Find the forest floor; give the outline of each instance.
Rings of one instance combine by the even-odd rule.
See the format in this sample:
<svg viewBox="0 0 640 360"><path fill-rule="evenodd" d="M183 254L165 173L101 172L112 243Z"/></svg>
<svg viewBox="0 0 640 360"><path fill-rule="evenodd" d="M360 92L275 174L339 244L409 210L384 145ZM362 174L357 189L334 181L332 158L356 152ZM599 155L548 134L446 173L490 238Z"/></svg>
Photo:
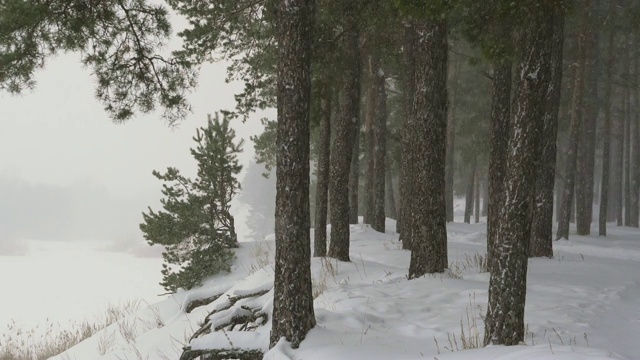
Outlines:
<svg viewBox="0 0 640 360"><path fill-rule="evenodd" d="M270 321L257 316L271 311L272 301L274 243L272 235L265 240L241 244L232 272L212 278L201 288L173 295L158 303L142 308L53 359L57 360L94 359L179 359L183 346L189 344L194 351L216 348L251 349L266 353L264 359L434 359L443 360L475 359L640 359L640 229L610 226L608 238L572 236L570 240L554 242L554 259L530 259L526 311L527 340L520 346L478 348L483 338L483 317L486 312L488 279L484 257L486 246L486 224L448 224L450 271L409 281L406 276L411 253L401 249L394 221L388 220L386 234L376 232L365 225L351 225L351 263L315 258L311 262L317 324L298 349L293 350L282 340L274 349L268 350ZM201 336L190 341L192 334L204 326L221 327L226 331L203 331ZM236 327L224 325L235 321L241 323ZM254 331L239 331L244 325ZM199 302L209 304L190 309Z"/></svg>

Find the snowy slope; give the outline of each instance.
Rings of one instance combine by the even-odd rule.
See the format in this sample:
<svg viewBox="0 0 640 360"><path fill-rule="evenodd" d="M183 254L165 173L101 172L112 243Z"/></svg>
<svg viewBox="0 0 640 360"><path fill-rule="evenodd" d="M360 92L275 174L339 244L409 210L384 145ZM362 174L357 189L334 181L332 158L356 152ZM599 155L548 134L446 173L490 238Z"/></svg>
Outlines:
<svg viewBox="0 0 640 360"><path fill-rule="evenodd" d="M284 341L268 351L270 322L255 321L256 331L214 331L190 342L192 350L225 347L266 351L265 359L496 359L640 359L640 241L640 230L611 227L609 239L572 236L571 240L555 243L555 259L534 259L530 261L526 315L528 330L526 345L514 347L491 347L473 350L462 350L482 340L482 317L486 311L488 274L479 271L480 255L485 252L485 225L450 224L448 228L450 272L408 281L406 277L410 253L401 249L393 220L388 222L387 234L378 233L363 225L351 226L351 263L312 259L317 325L297 350L292 350ZM180 293L136 313L53 359L178 359L184 347L210 314L208 323L215 327L235 317L271 312L274 240L270 240L242 244L232 273L212 279L203 288ZM188 313L194 300L209 298L215 300Z"/></svg>

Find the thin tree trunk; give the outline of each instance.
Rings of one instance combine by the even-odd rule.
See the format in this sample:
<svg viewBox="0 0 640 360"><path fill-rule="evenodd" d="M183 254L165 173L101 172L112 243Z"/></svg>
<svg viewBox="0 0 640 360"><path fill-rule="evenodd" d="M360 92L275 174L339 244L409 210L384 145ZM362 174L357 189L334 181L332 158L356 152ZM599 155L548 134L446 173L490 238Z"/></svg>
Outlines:
<svg viewBox="0 0 640 360"><path fill-rule="evenodd" d="M282 0L277 2L279 18L276 28L276 37L279 45L277 73L277 152L276 157L277 171L275 225L276 243L274 277L273 317L270 341L271 348L283 337L290 341L293 348L297 348L309 330L315 326L315 319L311 286L310 256L309 161L310 136L309 132L311 73L311 35L315 6L313 0Z"/></svg>
<svg viewBox="0 0 640 360"><path fill-rule="evenodd" d="M458 93L458 85L460 73L460 61L450 61L454 63L453 70L451 75L452 79L451 85L452 89L450 100L448 115L447 132L446 168L446 175L445 190L446 202L447 222L454 222L454 161L456 118L456 105Z"/></svg>
<svg viewBox="0 0 640 360"><path fill-rule="evenodd" d="M609 198L611 147L612 102L611 98L612 92L613 68L615 65L615 29L614 22L616 11L615 2L610 1L609 20L608 56L607 65L605 69L606 80L604 98L604 119L603 134L602 175L600 197L599 226L599 236L607 236L607 226Z"/></svg>
<svg viewBox="0 0 640 360"><path fill-rule="evenodd" d="M635 227L639 227L639 212L640 158L640 112L638 108L640 104L640 88L636 85L634 89L635 103L636 107L635 112L635 119L632 120L631 129L633 147L632 148L631 180L630 189L630 207L630 221L629 226ZM634 61L634 75L636 80L636 84L639 84L640 78L640 66L638 57L636 57Z"/></svg>
<svg viewBox="0 0 640 360"><path fill-rule="evenodd" d="M474 197L474 189L476 174L477 161L477 157L474 157L471 164L469 170L467 188L465 199L465 205L464 222L469 224L471 217L473 213Z"/></svg>
<svg viewBox="0 0 640 360"><path fill-rule="evenodd" d="M366 67L368 76L366 104L365 123L364 131L365 137L365 159L366 163L365 172L364 199L364 224L372 224L372 220L374 207L374 184L375 160L374 156L375 146L374 131L376 90L371 67L371 58L369 55Z"/></svg>
<svg viewBox="0 0 640 360"><path fill-rule="evenodd" d="M553 24L554 28L551 49L551 80L546 91L544 114L544 126L542 132L540 148L540 159L537 166L535 188L536 192L532 218L531 245L529 257L553 257L552 245L553 239L553 214L555 175L556 165L558 117L560 105L563 69L564 18L563 14L557 14Z"/></svg>
<svg viewBox="0 0 640 360"><path fill-rule="evenodd" d="M359 204L359 185L360 163L360 136L361 128L359 118L358 116L355 121L357 121L353 141L353 153L351 158L351 162L349 178L349 224L358 224Z"/></svg>
<svg viewBox="0 0 640 360"><path fill-rule="evenodd" d="M480 217L480 184L481 182L479 178L479 175L476 169L475 182L475 188L474 193L475 197L474 204L474 208L475 224L479 223Z"/></svg>
<svg viewBox="0 0 640 360"><path fill-rule="evenodd" d="M553 37L554 19L560 10L555 8L547 1L529 10L530 15L520 43L521 58L519 68L516 73L520 75L520 83L515 96L512 121L510 126L509 149L507 160L504 203L500 210L500 220L490 271L489 297L487 314L485 318L485 344L500 345L516 345L524 341L525 331L524 315L525 305L529 242L531 231L530 222L535 194L535 169L541 134L544 127L544 116L545 96L551 80L551 45Z"/></svg>
<svg viewBox="0 0 640 360"><path fill-rule="evenodd" d="M489 193L488 192L488 175L486 175L483 180L482 185L482 203L481 216L485 217L487 216L488 208Z"/></svg>
<svg viewBox="0 0 640 360"><path fill-rule="evenodd" d="M344 18L344 30L342 37L344 53L343 58L343 70L340 76L342 84L343 98L341 105L340 113L335 125L334 147L331 158L330 169L330 195L331 207L330 211L331 223L331 241L329 247L328 256L344 261L349 261L350 234L349 221L349 194L348 187L351 159L353 152L352 140L357 129L357 121L352 120L359 118L360 86L360 57L358 45L357 12L357 4L350 2L340 3L344 8L343 14Z"/></svg>
<svg viewBox="0 0 640 360"><path fill-rule="evenodd" d="M373 154L374 161L373 198L374 200L371 223L373 229L379 232L385 233L385 179L386 137L387 107L386 109L387 96L385 87L386 83L386 77L382 66L380 57L376 55L373 62L373 78L375 89L375 116L373 130L374 145Z"/></svg>
<svg viewBox="0 0 640 360"><path fill-rule="evenodd" d="M390 162L389 161L385 171L386 183L386 191L387 213L389 218L393 219L397 219L396 199L394 191L393 181Z"/></svg>
<svg viewBox="0 0 640 360"><path fill-rule="evenodd" d="M329 177L330 146L331 130L331 89L327 81L323 81L320 85L319 93L320 99L320 118L318 144L317 184L316 197L315 223L314 240L314 257L322 257L326 256L327 246L327 208Z"/></svg>
<svg viewBox="0 0 640 360"><path fill-rule="evenodd" d="M492 263L493 255L492 247L496 240L498 224L500 220L500 212L504 199L504 185L506 169L506 161L508 150L509 134L511 111L512 65L511 61L505 59L494 62L493 67L491 118L490 154L488 179L489 183L489 195L487 225L487 262ZM500 40L506 43L511 36L511 26L506 22L500 22L496 34Z"/></svg>
<svg viewBox="0 0 640 360"><path fill-rule="evenodd" d="M630 84L625 84L624 89L624 167L623 171L624 191L624 225L629 227L630 219L630 211L631 207L630 198L630 156L631 152L630 135L631 111L631 95ZM628 35L625 37L624 62L624 71L626 79L630 77L630 55L629 40Z"/></svg>
<svg viewBox="0 0 640 360"><path fill-rule="evenodd" d="M411 258L409 268L409 278L413 279L428 273L443 272L448 265L447 254L446 212L445 195L445 172L447 113L447 57L448 53L447 38L447 26L444 20L430 20L420 19L416 24L417 39L413 54L415 58L415 90L413 107L415 119L414 134L411 138L410 151L414 151L413 160L413 184L410 195L413 200L412 209L412 217L409 233L411 237Z"/></svg>
<svg viewBox="0 0 640 360"><path fill-rule="evenodd" d="M586 56L585 51L584 36L579 40L580 58L579 64L575 71L575 80L573 92L571 119L568 144L565 176L564 187L560 211L560 219L558 224L557 239L569 239L569 228L574 200L574 189L576 174L578 145L582 124L582 118L584 83ZM582 26L583 35L587 26L585 15Z"/></svg>
<svg viewBox="0 0 640 360"><path fill-rule="evenodd" d="M413 202L412 196L414 155L412 147L413 142L411 140L414 135L414 125L415 123L413 105L415 89L415 81L414 77L415 65L414 51L416 39L415 29L412 23L405 24L403 44L404 76L404 111L405 119L402 130L402 158L400 180L400 239L403 245L403 249L411 249L410 242L411 238L410 234Z"/></svg>

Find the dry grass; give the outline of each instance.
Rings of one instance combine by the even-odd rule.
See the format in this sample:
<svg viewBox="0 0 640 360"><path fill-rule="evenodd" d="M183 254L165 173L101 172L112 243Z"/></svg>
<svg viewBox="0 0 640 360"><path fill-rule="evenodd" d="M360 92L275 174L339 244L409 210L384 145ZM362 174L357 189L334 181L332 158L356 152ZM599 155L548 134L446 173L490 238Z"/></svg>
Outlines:
<svg viewBox="0 0 640 360"><path fill-rule="evenodd" d="M88 338L112 324L139 309L141 301L129 301L121 303L109 305L102 315L91 321L71 322L63 329L62 325L51 321L47 319L44 324L31 329L22 329L14 322L9 323L0 338L0 360L45 360L61 353ZM99 346L98 352L106 354L115 343L112 334L103 336L98 340Z"/></svg>
<svg viewBox="0 0 640 360"><path fill-rule="evenodd" d="M448 345L443 347L444 349L452 352L456 351L481 348L483 345L483 337L479 330L478 323L478 319L482 320L482 315L483 311L481 307L475 303L475 294L469 296L469 304L466 309L465 313L461 315L460 324L460 333L452 332L447 332L447 339ZM440 354L440 347L436 338L434 336L434 340L438 350L438 354Z"/></svg>
<svg viewBox="0 0 640 360"><path fill-rule="evenodd" d="M450 264L449 268L453 274L457 277L462 278L464 274L484 273L489 271L488 266L488 262L486 256L478 253L475 253L472 255L465 254L464 259L455 262Z"/></svg>

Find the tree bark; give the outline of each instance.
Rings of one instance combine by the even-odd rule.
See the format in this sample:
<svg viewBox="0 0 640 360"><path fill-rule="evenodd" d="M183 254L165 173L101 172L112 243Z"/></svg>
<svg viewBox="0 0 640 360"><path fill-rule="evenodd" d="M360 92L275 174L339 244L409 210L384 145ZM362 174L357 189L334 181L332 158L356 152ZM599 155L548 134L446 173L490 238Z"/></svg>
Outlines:
<svg viewBox="0 0 640 360"><path fill-rule="evenodd" d="M593 24L596 20L596 0L588 0L586 20L590 24L586 27L585 40L585 63L582 123L582 130L580 136L577 163L577 174L575 191L576 203L576 225L578 235L589 235L593 214L595 156L596 142L596 124L599 108L598 103L599 45L599 35L593 28Z"/></svg>
<svg viewBox="0 0 640 360"><path fill-rule="evenodd" d="M476 224L480 222L480 184L481 182L476 168L475 182L474 199L474 210L475 222Z"/></svg>
<svg viewBox="0 0 640 360"><path fill-rule="evenodd" d="M375 82L373 78L373 71L370 65L372 61L370 55L367 62L368 86L366 101L366 108L364 134L365 134L365 159L366 163L365 172L364 198L365 202L364 209L364 224L372 224L372 220L374 208L374 187L375 165L375 159L374 155L375 149L374 128L375 116L375 106L376 93Z"/></svg>
<svg viewBox="0 0 640 360"><path fill-rule="evenodd" d="M549 86L551 69L551 45L553 34L553 17L549 15L561 10L553 8L552 2L544 2L529 10L530 15L520 43L521 59L517 72L520 76L518 89L515 96L509 141L509 152L507 156L505 195L501 209L493 258L490 264L489 302L485 323L485 344L502 345L516 345L524 340L525 332L524 316L531 215L535 193L535 168L542 129L544 128L544 114L545 96Z"/></svg>
<svg viewBox="0 0 640 360"><path fill-rule="evenodd" d="M476 177L477 156L476 158L475 155L470 165L468 178L467 189L465 199L465 205L464 222L469 224L471 217L473 213L474 197L474 188Z"/></svg>
<svg viewBox="0 0 640 360"><path fill-rule="evenodd" d="M624 129L623 133L624 137L623 144L624 142L624 167L623 171L624 193L624 225L629 227L630 219L630 211L631 207L630 196L630 157L631 153L630 136L631 110L631 95L630 84L625 84L624 89ZM630 57L629 40L628 35L625 37L624 62L624 73L626 78L630 78Z"/></svg>
<svg viewBox="0 0 640 360"><path fill-rule="evenodd" d="M358 116L353 139L353 152L351 160L349 179L349 224L358 224L359 206L359 186L360 164L360 129L361 129L359 117Z"/></svg>
<svg viewBox="0 0 640 360"><path fill-rule="evenodd" d="M605 70L606 79L604 97L604 123L602 136L603 140L602 171L600 198L599 225L599 236L607 236L607 228L609 197L611 146L612 103L611 97L612 91L613 69L615 65L615 31L614 20L616 17L616 8L615 2L610 1L609 16L608 58Z"/></svg>
<svg viewBox="0 0 640 360"><path fill-rule="evenodd" d="M635 118L631 120L632 150L631 176L630 185L630 219L629 226L639 228L639 199L640 161L640 112L637 107L640 103L640 88L636 85L634 89L634 94L636 107L635 112ZM639 59L636 57L634 61L634 74L637 85L640 79L639 72L640 68Z"/></svg>
<svg viewBox="0 0 640 360"><path fill-rule="evenodd" d="M413 173L414 162L412 144L413 130L415 121L413 104L415 91L415 81L414 77L415 67L415 56L414 51L416 39L415 29L412 23L406 23L404 31L403 47L404 73L404 111L405 119L402 128L402 158L400 178L400 240L402 241L403 249L411 249L410 235L413 199L412 199Z"/></svg>
<svg viewBox="0 0 640 360"><path fill-rule="evenodd" d="M448 50L446 21L440 19L436 20L417 20L416 25L416 40L414 52L415 60L415 89L413 106L415 119L414 129L410 149L413 153L413 184L410 195L413 200L412 209L412 218L409 231L411 247L411 258L409 268L409 278L413 279L428 273L442 272L448 266L447 253L446 213L445 194L445 171L447 112L447 60Z"/></svg>
<svg viewBox="0 0 640 360"><path fill-rule="evenodd" d="M540 148L540 159L537 165L535 190L536 190L532 219L531 245L529 257L553 257L552 245L553 239L553 217L555 174L556 165L558 117L562 86L563 69L564 17L562 13L554 14L553 24L554 28L551 49L551 80L546 91L544 114L544 126L542 132Z"/></svg>
<svg viewBox="0 0 640 360"><path fill-rule="evenodd" d="M497 228L500 218L500 212L504 199L504 186L508 148L511 108L512 66L511 61L501 59L493 63L492 103L491 108L491 131L489 169L488 177L489 185L489 194L487 228L487 262L491 263L493 256L492 248L497 236ZM496 34L503 42L507 42L511 35L511 26L506 22L500 22Z"/></svg>
<svg viewBox="0 0 640 360"><path fill-rule="evenodd" d="M557 233L557 239L569 239L569 228L574 200L574 189L576 174L578 146L582 125L582 117L585 68L586 64L585 41L583 36L578 40L579 44L580 59L578 67L575 70L575 79L573 93L571 119L568 144L564 187L560 211L560 216ZM582 26L583 35L587 26L586 21L586 16L584 16Z"/></svg>
<svg viewBox="0 0 640 360"><path fill-rule="evenodd" d="M489 198L488 187L488 175L487 175L483 178L482 187L482 203L481 216L486 217L488 212L488 202Z"/></svg>
<svg viewBox="0 0 640 360"><path fill-rule="evenodd" d="M336 121L335 128L334 146L331 158L330 168L331 234L328 256L344 261L349 261L349 241L350 237L349 218L349 197L348 184L353 147L351 143L356 132L359 114L360 90L360 56L358 46L358 31L356 19L357 5L353 2L343 2L344 31L341 39L344 43L343 70L341 74L343 97L339 116Z"/></svg>
<svg viewBox="0 0 640 360"><path fill-rule="evenodd" d="M309 330L315 326L315 319L311 286L310 258L309 159L310 136L309 132L311 73L311 44L315 2L311 0L280 0L278 4L279 19L276 29L276 38L279 46L277 72L277 171L275 223L276 240L274 282L273 317L270 344L271 348L283 337L292 344L292 348L297 348Z"/></svg>
<svg viewBox="0 0 640 360"><path fill-rule="evenodd" d="M386 134L387 110L386 106L387 96L385 88L386 82L386 77L381 62L380 57L376 55L373 62L373 79L375 90L375 116L373 126L373 133L374 143L373 156L374 160L373 195L374 200L371 223L373 229L379 232L385 233L385 180L386 176L385 172L386 144Z"/></svg>
<svg viewBox="0 0 640 360"><path fill-rule="evenodd" d="M392 219L397 219L396 199L394 191L393 180L391 168L391 164L389 161L385 171L386 181L386 193L387 209L388 217Z"/></svg>
<svg viewBox="0 0 640 360"><path fill-rule="evenodd" d="M446 202L447 222L454 222L454 158L455 142L456 116L456 104L458 91L459 73L460 71L459 60L454 63L452 74L452 90L451 94L448 114L447 133L446 167L445 171L446 175L445 190Z"/></svg>
<svg viewBox="0 0 640 360"><path fill-rule="evenodd" d="M320 100L320 118L318 144L317 182L315 220L314 245L314 257L322 257L326 256L327 246L327 215L328 209L327 205L329 180L330 144L331 132L331 89L327 81L321 81L319 92Z"/></svg>

